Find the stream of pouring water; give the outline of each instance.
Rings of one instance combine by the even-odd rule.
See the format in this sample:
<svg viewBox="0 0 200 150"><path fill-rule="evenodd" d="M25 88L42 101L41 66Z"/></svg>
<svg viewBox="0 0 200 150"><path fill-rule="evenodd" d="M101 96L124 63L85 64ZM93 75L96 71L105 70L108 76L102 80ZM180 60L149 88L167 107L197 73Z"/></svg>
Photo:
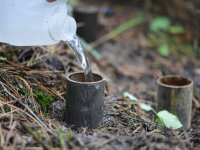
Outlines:
<svg viewBox="0 0 200 150"><path fill-rule="evenodd" d="M71 47L75 54L77 58L80 63L82 68L83 68L84 73L86 82L92 82L94 81L93 76L89 62L87 57L86 56L82 46L77 36L74 36L72 40L68 41L65 41L66 45L67 44Z"/></svg>

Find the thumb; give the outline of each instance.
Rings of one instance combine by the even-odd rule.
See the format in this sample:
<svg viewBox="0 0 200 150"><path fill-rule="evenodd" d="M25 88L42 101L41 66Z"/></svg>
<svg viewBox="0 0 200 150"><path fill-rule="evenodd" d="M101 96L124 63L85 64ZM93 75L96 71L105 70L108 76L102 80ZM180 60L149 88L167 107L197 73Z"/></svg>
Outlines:
<svg viewBox="0 0 200 150"><path fill-rule="evenodd" d="M51 2L50 3L55 1L57 0L47 0L47 2Z"/></svg>

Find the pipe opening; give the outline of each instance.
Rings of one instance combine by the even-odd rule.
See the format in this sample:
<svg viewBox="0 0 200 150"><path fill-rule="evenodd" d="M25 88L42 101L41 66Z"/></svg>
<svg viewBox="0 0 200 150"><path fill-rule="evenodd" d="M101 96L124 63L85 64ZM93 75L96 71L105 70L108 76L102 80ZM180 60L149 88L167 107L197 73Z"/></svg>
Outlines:
<svg viewBox="0 0 200 150"><path fill-rule="evenodd" d="M68 77L69 79L75 82L86 83L94 83L104 81L103 77L97 74L93 73L94 81L92 82L86 82L85 78L84 73L72 73L74 74L70 74Z"/></svg>
<svg viewBox="0 0 200 150"><path fill-rule="evenodd" d="M192 82L193 81L189 79L184 77L178 76L166 76L168 77L163 77L158 80L159 83L169 86L186 86L191 84Z"/></svg>

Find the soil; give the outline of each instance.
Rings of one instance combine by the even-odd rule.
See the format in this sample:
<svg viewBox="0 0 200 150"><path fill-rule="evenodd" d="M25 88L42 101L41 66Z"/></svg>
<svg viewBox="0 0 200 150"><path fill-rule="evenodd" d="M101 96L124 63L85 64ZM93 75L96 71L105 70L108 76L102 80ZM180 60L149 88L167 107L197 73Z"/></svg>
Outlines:
<svg viewBox="0 0 200 150"><path fill-rule="evenodd" d="M187 55L172 51L169 57L161 57L156 48L150 45L148 34L147 23L145 22L126 31L110 40L106 41L96 48L102 56L102 60L96 60L88 51L87 53L91 62L93 71L101 73L107 81L105 96L105 107L103 123L100 127L94 130L90 130L86 128L82 128L78 130L72 130L70 126L63 120L65 109L66 76L69 72L80 71L80 66L76 60L72 51L62 42L55 46L27 47L15 47L4 44L0 44L0 56L8 58L0 63L0 128L0 148L5 150L10 149L51 149L52 147L59 149L102 149L100 150L129 149L153 150L160 149L165 150L200 149L200 64L198 53ZM171 130L160 126L156 123L154 112L146 112L140 109L137 104L128 99L123 97L123 92L129 92L144 102L151 105L155 108L156 93L157 87L156 82L158 78L164 75L173 75L173 74L186 76L193 80L194 84L194 94L192 118L192 124L190 129ZM137 13L146 9L142 4L137 1L131 3L133 7L123 1L118 3L112 1L100 2L87 0L88 4L96 6L100 8L99 22L101 23L100 29L97 33L98 38L110 31L120 24L131 18ZM180 23L184 22L188 32L194 33L193 28L187 28L188 24L193 25L193 22L186 23L180 19ZM149 15L152 16L162 13L153 7ZM39 96L48 101L43 109L38 97ZM183 39L190 44L190 39L183 35ZM179 16L172 16L166 12L172 19ZM41 90L46 95L39 95Z"/></svg>

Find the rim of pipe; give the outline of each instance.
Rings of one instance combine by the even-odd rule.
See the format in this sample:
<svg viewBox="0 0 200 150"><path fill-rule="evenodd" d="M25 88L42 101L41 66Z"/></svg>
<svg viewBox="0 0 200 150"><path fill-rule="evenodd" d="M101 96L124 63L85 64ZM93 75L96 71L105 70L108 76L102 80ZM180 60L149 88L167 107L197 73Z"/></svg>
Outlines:
<svg viewBox="0 0 200 150"><path fill-rule="evenodd" d="M105 80L102 75L101 75L97 73L92 73L94 77L96 76L100 78L99 81L97 78L96 81L90 82L83 81L79 81L69 78L73 75L75 75L79 74L83 76L84 78L84 72L80 71L81 72L76 72L70 73L66 76L67 80L74 83L89 85L101 83L106 81Z"/></svg>
<svg viewBox="0 0 200 150"><path fill-rule="evenodd" d="M168 75L160 77L157 81L157 84L165 87L172 88L187 88L193 86L193 83L192 79L189 78L184 76L178 75ZM188 82L187 83L180 85L179 86L177 82L177 85L173 84L170 84L164 83L164 79L166 82L167 78L169 81L170 79L173 80L178 80L176 81L180 80L178 81L184 80L184 82Z"/></svg>

